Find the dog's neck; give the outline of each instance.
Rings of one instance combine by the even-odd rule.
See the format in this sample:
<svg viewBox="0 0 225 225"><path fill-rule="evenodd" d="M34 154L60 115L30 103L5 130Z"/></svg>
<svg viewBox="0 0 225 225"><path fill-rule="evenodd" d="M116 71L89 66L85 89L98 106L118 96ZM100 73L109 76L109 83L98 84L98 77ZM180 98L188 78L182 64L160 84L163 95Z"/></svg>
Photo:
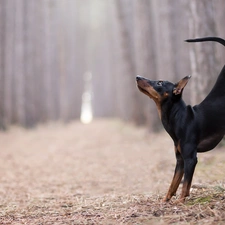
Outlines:
<svg viewBox="0 0 225 225"><path fill-rule="evenodd" d="M175 142L179 141L178 140L177 134L179 133L180 125L184 123L183 122L179 120L185 120L187 113L187 107L184 101L183 101L182 97L176 101L174 101L170 100L162 104L161 109L161 120L164 127L166 131L167 131L174 141Z"/></svg>

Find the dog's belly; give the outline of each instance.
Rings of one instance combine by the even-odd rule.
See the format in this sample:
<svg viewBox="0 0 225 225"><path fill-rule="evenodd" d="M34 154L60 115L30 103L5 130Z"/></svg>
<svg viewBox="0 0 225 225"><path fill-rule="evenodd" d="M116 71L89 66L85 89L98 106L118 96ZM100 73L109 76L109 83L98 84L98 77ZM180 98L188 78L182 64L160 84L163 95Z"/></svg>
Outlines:
<svg viewBox="0 0 225 225"><path fill-rule="evenodd" d="M225 134L218 134L216 135L207 137L201 140L197 147L197 152L205 152L211 150L217 146L222 139L224 135Z"/></svg>

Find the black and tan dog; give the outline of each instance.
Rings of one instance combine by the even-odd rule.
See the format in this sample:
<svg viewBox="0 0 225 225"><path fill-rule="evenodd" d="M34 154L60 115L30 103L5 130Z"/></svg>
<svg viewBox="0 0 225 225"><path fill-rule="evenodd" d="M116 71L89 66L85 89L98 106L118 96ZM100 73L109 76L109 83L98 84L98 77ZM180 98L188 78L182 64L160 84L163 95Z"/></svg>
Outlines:
<svg viewBox="0 0 225 225"><path fill-rule="evenodd" d="M154 100L156 104L160 118L165 129L170 135L174 142L176 158L176 165L173 179L164 201L169 201L176 192L184 174L184 178L182 190L179 202L184 202L186 196L189 196L192 179L197 161L197 152L205 152L213 149L222 139L225 133L225 66L224 66L213 88L206 98L198 105L193 106L187 105L185 103L182 99L182 94L183 90L190 78L190 76L185 77L176 84L166 81L154 81L138 76L136 78L138 88L142 92ZM194 42L213 41L218 42L225 46L225 40L215 37L205 37L207 38L190 39L186 42Z"/></svg>

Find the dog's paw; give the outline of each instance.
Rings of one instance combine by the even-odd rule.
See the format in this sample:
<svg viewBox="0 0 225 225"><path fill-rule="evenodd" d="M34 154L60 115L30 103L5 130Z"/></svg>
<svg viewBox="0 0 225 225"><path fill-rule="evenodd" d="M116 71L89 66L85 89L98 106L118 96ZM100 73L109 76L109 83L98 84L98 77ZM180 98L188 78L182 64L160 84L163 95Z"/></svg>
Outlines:
<svg viewBox="0 0 225 225"><path fill-rule="evenodd" d="M170 201L171 198L169 198L166 196L167 197L163 198L162 202L166 203Z"/></svg>
<svg viewBox="0 0 225 225"><path fill-rule="evenodd" d="M173 205L183 205L185 202L185 198L180 198L176 200L173 202Z"/></svg>

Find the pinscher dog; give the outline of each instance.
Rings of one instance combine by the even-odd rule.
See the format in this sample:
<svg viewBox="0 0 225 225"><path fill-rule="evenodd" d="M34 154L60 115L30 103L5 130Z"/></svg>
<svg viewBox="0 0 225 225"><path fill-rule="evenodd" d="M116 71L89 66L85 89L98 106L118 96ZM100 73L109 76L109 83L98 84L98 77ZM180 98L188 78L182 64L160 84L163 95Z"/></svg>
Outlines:
<svg viewBox="0 0 225 225"><path fill-rule="evenodd" d="M164 201L167 202L175 195L183 176L184 176L181 194L178 202L184 203L185 199L189 194L195 167L197 163L197 153L213 150L222 139L225 134L225 65L220 73L214 86L211 91L201 103L194 106L186 105L182 98L182 93L191 76L187 76L185 77L175 84L168 81L158 80L159 81L154 81L138 76L136 78L138 89L155 101L157 107L159 116L164 127L173 140L175 149L176 161L176 165L174 175L170 186ZM215 41L225 46L225 40L217 37L204 37L206 38L189 39L185 41L190 42L196 42Z"/></svg>

